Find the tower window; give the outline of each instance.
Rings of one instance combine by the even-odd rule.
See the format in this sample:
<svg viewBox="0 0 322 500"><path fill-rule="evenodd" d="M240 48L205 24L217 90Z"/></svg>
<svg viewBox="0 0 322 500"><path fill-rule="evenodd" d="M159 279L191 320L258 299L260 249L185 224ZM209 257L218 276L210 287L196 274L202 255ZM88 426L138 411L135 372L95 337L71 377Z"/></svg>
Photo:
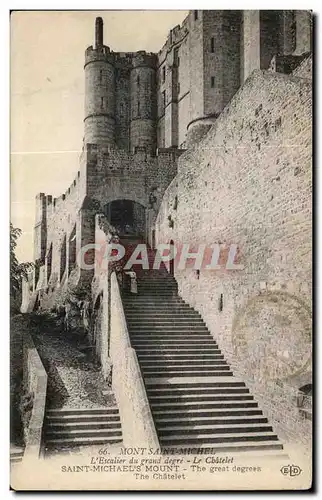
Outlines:
<svg viewBox="0 0 322 500"><path fill-rule="evenodd" d="M194 20L198 20L198 10L194 10Z"/></svg>
<svg viewBox="0 0 322 500"><path fill-rule="evenodd" d="M164 91L162 92L163 106L163 111L165 110L166 102L166 92Z"/></svg>
<svg viewBox="0 0 322 500"><path fill-rule="evenodd" d="M101 97L101 109L103 109L104 105L104 97Z"/></svg>
<svg viewBox="0 0 322 500"><path fill-rule="evenodd" d="M211 88L214 88L215 86L215 78L213 75L211 78Z"/></svg>
<svg viewBox="0 0 322 500"><path fill-rule="evenodd" d="M140 84L140 76L137 76L137 85L139 88Z"/></svg>
<svg viewBox="0 0 322 500"><path fill-rule="evenodd" d="M138 101L138 116L140 116L140 101Z"/></svg>
<svg viewBox="0 0 322 500"><path fill-rule="evenodd" d="M221 293L219 298L219 302L218 306L219 312L222 312L223 310L223 294Z"/></svg>
<svg viewBox="0 0 322 500"><path fill-rule="evenodd" d="M175 49L174 50L174 63L175 67L178 67L179 65L180 60L179 55L179 49L177 48Z"/></svg>
<svg viewBox="0 0 322 500"><path fill-rule="evenodd" d="M100 75L99 73L100 77L100 85L102 82L102 78L103 72L104 71L100 70Z"/></svg>
<svg viewBox="0 0 322 500"><path fill-rule="evenodd" d="M211 40L211 53L214 53L214 37L212 37Z"/></svg>
<svg viewBox="0 0 322 500"><path fill-rule="evenodd" d="M165 65L162 69L162 81L164 84L165 80L166 72Z"/></svg>
<svg viewBox="0 0 322 500"><path fill-rule="evenodd" d="M122 102L120 105L120 116L123 117L124 113L124 106Z"/></svg>
<svg viewBox="0 0 322 500"><path fill-rule="evenodd" d="M180 84L178 81L177 88L177 92L179 96L180 93Z"/></svg>

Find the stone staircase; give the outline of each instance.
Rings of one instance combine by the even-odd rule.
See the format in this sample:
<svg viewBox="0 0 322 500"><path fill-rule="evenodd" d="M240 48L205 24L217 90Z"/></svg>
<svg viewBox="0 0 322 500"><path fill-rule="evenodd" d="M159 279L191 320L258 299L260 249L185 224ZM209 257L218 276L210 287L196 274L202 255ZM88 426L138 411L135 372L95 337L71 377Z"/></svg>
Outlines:
<svg viewBox="0 0 322 500"><path fill-rule="evenodd" d="M88 446L114 444L122 442L122 433L118 407L114 407L91 408L85 409L71 409L67 408L57 409L48 409L45 416L44 437L46 451L66 449L74 448L78 446Z"/></svg>
<svg viewBox="0 0 322 500"><path fill-rule="evenodd" d="M10 464L12 465L16 465L21 463L23 458L24 452L24 447L22 446L15 446L11 445L10 448Z"/></svg>
<svg viewBox="0 0 322 500"><path fill-rule="evenodd" d="M283 446L244 383L235 377L219 348L199 314L179 297L175 280L164 267L157 271L143 271L137 268L138 284L138 295L123 292L123 304L132 346L136 350L161 447L165 449L179 449L183 447L207 447L215 449L219 452L254 452L254 454L280 456L283 452ZM154 252L150 251L149 260L152 264L154 260Z"/></svg>

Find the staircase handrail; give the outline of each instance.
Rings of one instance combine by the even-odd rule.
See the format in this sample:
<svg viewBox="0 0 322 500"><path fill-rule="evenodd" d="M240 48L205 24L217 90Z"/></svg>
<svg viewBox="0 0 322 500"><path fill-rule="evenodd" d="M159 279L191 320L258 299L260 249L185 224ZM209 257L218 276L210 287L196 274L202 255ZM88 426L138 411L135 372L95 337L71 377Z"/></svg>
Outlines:
<svg viewBox="0 0 322 500"><path fill-rule="evenodd" d="M146 391L139 364L135 350L131 346L119 285L115 272L111 273L111 334L110 353L113 367L112 376L112 387L118 404L122 426L123 442L125 446L130 447L136 446L160 449L159 442Z"/></svg>
<svg viewBox="0 0 322 500"><path fill-rule="evenodd" d="M32 338L28 332L24 332L24 374L23 374L25 386L33 395L33 403L28 428L26 432L24 457L22 459L30 458L37 459L42 457L43 453L43 446L42 439L47 390L47 374L33 341Z"/></svg>

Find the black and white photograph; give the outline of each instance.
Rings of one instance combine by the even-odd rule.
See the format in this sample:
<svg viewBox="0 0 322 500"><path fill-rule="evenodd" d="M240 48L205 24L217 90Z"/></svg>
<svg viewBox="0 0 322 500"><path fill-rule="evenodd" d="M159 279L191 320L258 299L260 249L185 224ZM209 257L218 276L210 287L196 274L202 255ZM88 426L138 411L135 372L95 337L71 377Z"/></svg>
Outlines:
<svg viewBox="0 0 322 500"><path fill-rule="evenodd" d="M15 491L232 490L309 490L312 482L312 175L312 94L314 13L310 10L228 10L16 10L10 15L10 488Z"/></svg>

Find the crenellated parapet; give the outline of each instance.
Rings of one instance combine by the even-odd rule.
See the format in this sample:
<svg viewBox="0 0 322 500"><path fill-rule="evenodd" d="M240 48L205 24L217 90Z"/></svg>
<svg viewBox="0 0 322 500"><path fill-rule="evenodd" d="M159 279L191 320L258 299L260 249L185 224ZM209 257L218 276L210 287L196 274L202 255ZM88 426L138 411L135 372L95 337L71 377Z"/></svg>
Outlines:
<svg viewBox="0 0 322 500"><path fill-rule="evenodd" d="M168 35L165 43L161 49L158 53L158 65L162 65L165 60L174 47L179 45L189 33L189 15L184 20L181 25L177 25L172 29L170 31Z"/></svg>
<svg viewBox="0 0 322 500"><path fill-rule="evenodd" d="M92 46L90 46L86 49L85 54L85 59L84 68L90 63L99 61L114 64L115 60L115 56L113 52L112 53L109 47L104 45L104 46L100 47L96 49Z"/></svg>
<svg viewBox="0 0 322 500"><path fill-rule="evenodd" d="M156 69L157 61L157 55L154 53L148 53L145 51L139 51L132 54L132 64L133 68L136 68L140 66L152 68L150 69Z"/></svg>

